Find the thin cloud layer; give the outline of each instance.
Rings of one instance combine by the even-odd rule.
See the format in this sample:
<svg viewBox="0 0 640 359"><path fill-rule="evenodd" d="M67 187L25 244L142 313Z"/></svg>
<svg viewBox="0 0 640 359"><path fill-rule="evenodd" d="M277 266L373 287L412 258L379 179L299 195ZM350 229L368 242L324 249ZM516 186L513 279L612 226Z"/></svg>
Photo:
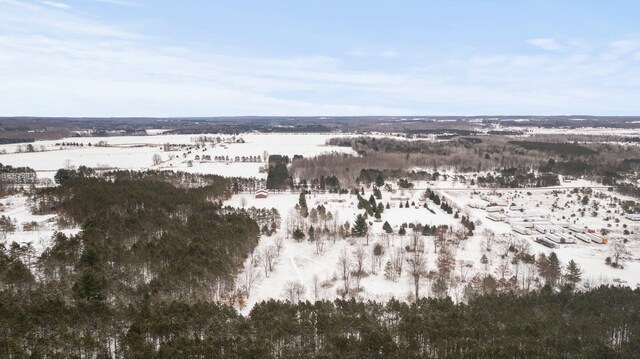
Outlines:
<svg viewBox="0 0 640 359"><path fill-rule="evenodd" d="M119 25L106 23L68 9L11 0L0 1L0 115L77 116L205 116L228 115L377 115L466 114L637 114L640 110L637 100L640 88L639 39L627 38L582 46L580 42L563 41L564 46L552 38L522 39L521 43L536 46L538 52L477 53L477 49L466 49L440 58L420 57L393 50L365 51L358 47L342 55L306 54L282 56L258 56L246 51L208 51L187 45L165 44L161 39ZM380 58L386 65L401 61L403 65L368 67L354 65L351 60Z"/></svg>

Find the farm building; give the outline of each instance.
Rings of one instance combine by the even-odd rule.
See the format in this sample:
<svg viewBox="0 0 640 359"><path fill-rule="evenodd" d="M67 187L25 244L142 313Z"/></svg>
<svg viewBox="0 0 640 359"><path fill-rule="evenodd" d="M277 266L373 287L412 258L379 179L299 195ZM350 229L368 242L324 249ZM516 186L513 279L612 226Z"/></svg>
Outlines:
<svg viewBox="0 0 640 359"><path fill-rule="evenodd" d="M485 217L493 221L500 222L504 221L504 217L503 215L494 213L490 213Z"/></svg>
<svg viewBox="0 0 640 359"><path fill-rule="evenodd" d="M269 193L268 192L267 190L261 190L263 189L256 191L255 198L258 199L263 199L267 198Z"/></svg>
<svg viewBox="0 0 640 359"><path fill-rule="evenodd" d="M640 213L633 213L635 214L630 214L626 215L626 218L633 221L640 221Z"/></svg>

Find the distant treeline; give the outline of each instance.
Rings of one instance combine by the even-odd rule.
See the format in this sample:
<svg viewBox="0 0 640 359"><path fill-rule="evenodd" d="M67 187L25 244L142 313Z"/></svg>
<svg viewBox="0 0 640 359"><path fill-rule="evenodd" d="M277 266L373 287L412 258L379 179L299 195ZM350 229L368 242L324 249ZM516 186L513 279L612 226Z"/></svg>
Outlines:
<svg viewBox="0 0 640 359"><path fill-rule="evenodd" d="M36 357L69 358L433 358L636 358L640 352L640 290L612 287L602 287L585 293L565 291L555 294L547 289L521 296L509 295L488 295L476 297L465 304L454 304L448 299L420 299L411 304L393 300L383 303L348 300L297 303L270 301L257 304L246 317L227 307L208 302L186 303L182 301L155 303L148 298L131 305L114 305L95 302L83 303L69 302L52 291L39 290L18 292L6 290L0 292L0 356L7 358Z"/></svg>
<svg viewBox="0 0 640 359"><path fill-rule="evenodd" d="M36 140L33 138L0 138L0 145L8 144L23 143L32 143Z"/></svg>
<svg viewBox="0 0 640 359"><path fill-rule="evenodd" d="M4 165L0 163L0 173L35 173L35 172L32 168L28 167L14 167L10 165Z"/></svg>
<svg viewBox="0 0 640 359"><path fill-rule="evenodd" d="M550 152L557 155L566 156L587 156L597 153L590 148L574 143L555 143L531 141L510 141L507 143L519 146L528 150L536 150L544 152Z"/></svg>
<svg viewBox="0 0 640 359"><path fill-rule="evenodd" d="M593 137L583 136L580 142L562 142L560 137L552 135L536 136L539 141L511 141L504 137L493 136L462 137L445 141L411 140L362 136L333 138L326 142L330 145L351 147L359 156L343 154L325 154L293 161L290 171L296 176L304 178L317 178L321 176L334 175L345 185L351 185L361 180L359 175L362 170L377 170L382 172L385 178L404 178L427 179L423 171L431 169L434 175L441 168L454 170L458 172L494 172L490 177L497 178L496 173L515 170L526 177L513 176L497 182L508 183L512 186L525 187L555 182L547 173L583 177L610 184L612 179L617 183L633 178L634 174L640 169L640 149L635 146L624 145L615 143L599 143ZM529 183L519 183L521 178ZM490 176L482 175L485 181ZM529 177L536 176L535 182ZM540 182L537 177L544 177Z"/></svg>

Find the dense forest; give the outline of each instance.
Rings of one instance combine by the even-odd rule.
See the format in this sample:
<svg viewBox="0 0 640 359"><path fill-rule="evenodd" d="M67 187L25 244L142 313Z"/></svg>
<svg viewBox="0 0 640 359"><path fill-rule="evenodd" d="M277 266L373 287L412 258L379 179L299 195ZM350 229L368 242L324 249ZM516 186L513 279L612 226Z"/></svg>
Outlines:
<svg viewBox="0 0 640 359"><path fill-rule="evenodd" d="M257 304L247 317L238 314L234 309L209 302L154 302L147 297L129 305L87 301L71 302L53 290L14 291L6 289L0 292L0 356L7 358L180 358L188 357L209 358L525 358L636 358L640 350L640 291L616 287L601 287L585 293L565 291L554 294L548 289L522 296L508 295L487 295L473 298L466 304L453 304L450 299L420 299L410 304L393 300L386 303L364 302L345 300L297 303L270 301Z"/></svg>
<svg viewBox="0 0 640 359"><path fill-rule="evenodd" d="M202 186L193 186L190 175L154 172L121 172L108 174L108 178L84 175L76 171L60 170L55 177L62 185L40 190L32 200L35 213L57 213L62 226L80 226L82 230L76 235L55 234L52 245L37 260L38 275L44 287L54 287L67 298L110 303L133 303L149 295L157 301L170 300L192 301L208 299L217 300L233 289L233 277L257 243L260 230L257 223L245 212L224 212L218 200L229 188L229 181L219 176L208 176L200 180ZM186 185L182 188L171 183L176 181Z"/></svg>

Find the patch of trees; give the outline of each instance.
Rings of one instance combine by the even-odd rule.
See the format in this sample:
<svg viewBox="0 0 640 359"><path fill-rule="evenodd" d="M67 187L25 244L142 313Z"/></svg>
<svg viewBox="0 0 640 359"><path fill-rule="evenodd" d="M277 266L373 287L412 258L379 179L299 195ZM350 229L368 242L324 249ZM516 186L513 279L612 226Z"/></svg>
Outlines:
<svg viewBox="0 0 640 359"><path fill-rule="evenodd" d="M80 301L117 302L127 303L151 296L156 300L175 300L218 299L233 288L233 278L244 260L257 244L260 228L247 212L224 213L216 199L223 195L228 185L226 181L197 188L179 188L167 182L148 177L133 179L134 174L118 173L123 179L107 180L103 178L77 176L57 187L42 189L36 196L35 205L38 213L57 213L66 221L81 226L82 230L77 236L69 236L59 233L54 236L52 246L46 250L38 260L38 268L44 285L57 287L68 298Z"/></svg>
<svg viewBox="0 0 640 359"><path fill-rule="evenodd" d="M624 183L620 183L616 186L616 190L620 193L624 195L632 196L638 198L640 198L640 187L630 183L622 182Z"/></svg>
<svg viewBox="0 0 640 359"><path fill-rule="evenodd" d="M473 221L468 217L463 215L460 220L462 225L468 230L468 235L471 236L473 235L473 231L475 230L475 225Z"/></svg>
<svg viewBox="0 0 640 359"><path fill-rule="evenodd" d="M510 144L516 145L528 150L535 150L543 152L548 152L562 156L587 156L595 154L597 152L585 146L574 143L556 143L532 141L509 141Z"/></svg>
<svg viewBox="0 0 640 359"><path fill-rule="evenodd" d="M16 192L21 189L20 187L24 184L35 184L37 181L37 176L35 171L29 167L15 167L8 165L4 165L0 164L0 195L5 196Z"/></svg>
<svg viewBox="0 0 640 359"><path fill-rule="evenodd" d="M385 180L384 174L381 170L375 169L362 169L359 176L355 179L357 183L362 183L369 185L374 182L376 186L380 187L384 186Z"/></svg>
<svg viewBox="0 0 640 359"><path fill-rule="evenodd" d="M499 174L494 176L490 172L485 176L478 176L476 180L477 184L481 186L504 188L515 188L538 187L556 186L560 184L560 182L557 174L551 173L535 173L526 171L516 167L509 167L501 170Z"/></svg>
<svg viewBox="0 0 640 359"><path fill-rule="evenodd" d="M291 187L292 181L287 168L287 164L291 161L288 156L274 155L270 155L268 161L268 172L266 185L268 189L279 190L283 190Z"/></svg>
<svg viewBox="0 0 640 359"><path fill-rule="evenodd" d="M223 213L228 214L238 214L240 213L245 214L256 222L260 229L261 233L269 236L276 232L280 226L282 221L279 211L275 208L267 209L269 208L258 208L254 207L246 208L237 208L228 206L223 209Z"/></svg>
<svg viewBox="0 0 640 359"><path fill-rule="evenodd" d="M35 173L35 172L32 168L28 167L14 167L10 165L4 165L0 163L0 173Z"/></svg>
<svg viewBox="0 0 640 359"><path fill-rule="evenodd" d="M80 305L68 302L54 293L35 291L20 293L9 291L0 291L0 314L3 319L0 323L0 355L4 357L90 357L111 358L182 357L271 358L298 357L317 358L340 357L357 358L472 357L511 358L534 357L600 357L635 358L640 348L640 325L633 314L640 311L640 291L617 287L601 287L585 293L566 291L555 294L545 291L518 296L508 294L479 296L464 304L453 304L450 299L419 299L412 303L405 303L394 300L384 303L344 300L294 303L271 300L257 304L246 318L230 308L207 302L185 303L181 302L157 303L147 300L131 305Z"/></svg>
<svg viewBox="0 0 640 359"><path fill-rule="evenodd" d="M547 135L534 136L535 141L509 141L507 137L491 135L483 137L481 142L463 139L447 141L408 140L400 138L376 138L368 137L332 138L327 143L331 145L351 147L359 156L343 154L325 154L292 162L291 173L299 177L312 178L322 175L336 175L344 185L354 185L358 180L373 181L373 177L364 175L361 171L382 171L384 179L408 178L412 180L432 180L427 172L410 174L414 168L451 168L459 172L499 171L516 167L523 174L535 169L542 173L557 173L576 176L589 175L600 176L607 171L615 171L621 174L630 173L638 169L638 165L634 160L640 157L640 149L633 147L600 142L600 138L596 136L580 138L581 144L566 141L566 137Z"/></svg>

